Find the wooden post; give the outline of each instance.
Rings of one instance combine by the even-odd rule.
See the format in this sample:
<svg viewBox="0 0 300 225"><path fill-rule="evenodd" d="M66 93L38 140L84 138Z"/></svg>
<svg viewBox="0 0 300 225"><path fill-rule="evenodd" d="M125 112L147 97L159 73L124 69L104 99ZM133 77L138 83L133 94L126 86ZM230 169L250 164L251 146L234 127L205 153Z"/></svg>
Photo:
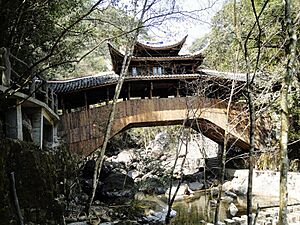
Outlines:
<svg viewBox="0 0 300 225"><path fill-rule="evenodd" d="M106 87L106 105L110 104L109 103L109 89L110 88Z"/></svg>
<svg viewBox="0 0 300 225"><path fill-rule="evenodd" d="M127 94L127 99L130 100L131 94L131 87L130 83L128 83Z"/></svg>
<svg viewBox="0 0 300 225"><path fill-rule="evenodd" d="M50 89L50 95L51 105L51 109L55 111L55 110L54 107L55 109L54 95L53 89Z"/></svg>
<svg viewBox="0 0 300 225"><path fill-rule="evenodd" d="M64 96L62 96L61 99L62 113L64 114L66 111L66 109L64 101Z"/></svg>
<svg viewBox="0 0 300 225"><path fill-rule="evenodd" d="M179 93L180 86L180 82L178 82L178 84L176 88L176 97L180 97L180 91Z"/></svg>
<svg viewBox="0 0 300 225"><path fill-rule="evenodd" d="M54 106L54 110L56 114L58 111L58 98L56 94L54 94L53 96Z"/></svg>
<svg viewBox="0 0 300 225"><path fill-rule="evenodd" d="M87 97L86 92L84 92L84 96L85 108L87 111L89 108L88 101Z"/></svg>
<svg viewBox="0 0 300 225"><path fill-rule="evenodd" d="M153 82L150 82L149 95L149 99L152 99L153 95Z"/></svg>

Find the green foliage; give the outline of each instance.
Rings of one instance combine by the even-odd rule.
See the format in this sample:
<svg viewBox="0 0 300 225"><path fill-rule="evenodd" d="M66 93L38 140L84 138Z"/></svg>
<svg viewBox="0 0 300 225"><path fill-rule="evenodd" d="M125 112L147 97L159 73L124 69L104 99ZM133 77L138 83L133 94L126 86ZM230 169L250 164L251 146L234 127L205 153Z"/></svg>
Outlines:
<svg viewBox="0 0 300 225"><path fill-rule="evenodd" d="M279 111L279 93L282 76L285 72L285 66L286 62L284 44L286 41L286 33L284 25L284 5L282 0L270 0L260 17L259 22L261 29L261 37L260 44L258 36L259 32L258 26L254 26L256 21L250 1L245 0L237 1L235 6L233 0L227 2L219 12L214 17L212 21L212 29L210 33L203 38L196 40L191 49L193 52L199 50L208 43L210 43L204 51L205 58L204 63L204 67L221 71L253 72L257 72L255 82L256 100L255 100L257 116L261 116L261 111L267 111L271 114L278 115ZM291 117L290 130L290 141L299 139L300 135L299 126L300 122L299 115L299 70L295 70L296 75L293 79L293 83L289 95L289 101ZM294 19L300 8L300 1L293 1L292 14ZM265 2L264 0L256 0L255 5L258 15L262 9ZM247 41L247 46L249 63L247 67L244 55L244 45ZM260 46L260 56L256 71L257 55ZM300 26L295 26L299 38L300 35ZM298 38L297 46L300 47L300 39ZM299 67L299 58L297 58L297 64ZM272 129L279 129L275 125ZM253 27L253 31L249 33Z"/></svg>
<svg viewBox="0 0 300 225"><path fill-rule="evenodd" d="M205 51L205 66L214 69L224 71L232 71L236 70L242 72L246 72L247 68L245 63L242 44L246 41L247 37L255 22L255 18L249 1L237 1L235 10L233 1L229 1L214 17L212 23L212 30L208 36L203 41L209 41L209 46ZM283 7L282 1L276 0L270 0L270 1L260 18L260 25L262 29L261 42L261 64L267 67L268 70L273 71L277 69L281 65L283 53L282 45L285 37L281 30L282 29ZM248 50L250 61L250 66L254 71L259 44L258 41L258 29L256 25L249 37L248 42ZM265 1L256 1L256 9L259 13ZM198 50L196 44L199 40L192 46L192 50Z"/></svg>
<svg viewBox="0 0 300 225"><path fill-rule="evenodd" d="M60 78L75 76L86 75L97 72L107 70L107 63L109 56L106 42L110 41L119 46L126 44L126 38L125 34L130 33L128 24L133 20L125 10L111 6L98 5L89 15L88 13L95 2L90 0L77 0L57 1L32 0L24 1L19 0L15 1L0 1L0 47L9 47L12 54L25 63L12 59L13 77L22 76L28 68L24 63L30 66L37 64L30 73L41 75L47 78L55 77Z"/></svg>
<svg viewBox="0 0 300 225"><path fill-rule="evenodd" d="M280 166L280 158L279 151L276 151L271 153L269 152L265 152L259 155L258 159L256 161L256 166L258 170L279 170Z"/></svg>

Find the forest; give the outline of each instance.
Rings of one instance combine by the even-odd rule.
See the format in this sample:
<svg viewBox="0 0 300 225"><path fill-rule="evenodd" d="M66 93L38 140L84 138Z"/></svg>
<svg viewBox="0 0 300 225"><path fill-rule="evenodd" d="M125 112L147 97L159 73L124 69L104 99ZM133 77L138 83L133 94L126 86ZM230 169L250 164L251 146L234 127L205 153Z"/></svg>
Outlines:
<svg viewBox="0 0 300 225"><path fill-rule="evenodd" d="M203 217L206 222L196 224L228 224L221 215L224 193L235 199L237 192L229 195L224 185L228 180L227 169L234 164L234 169L247 169L247 186L244 193L246 200L244 209L247 220L238 224L259 224L258 213L265 208L254 204L256 170L278 172L278 217L275 224L291 224L288 207L299 202L289 202L290 171L298 175L300 168L300 75L299 66L300 0L212 0L191 2L186 0L100 0L96 1L86 0L12 0L0 1L0 69L1 75L0 88L0 224L185 224L175 221L176 195L182 191L184 196L194 192L188 184L201 184L202 192L210 196L208 203L213 205L213 218ZM204 58L196 73L207 70L235 74L243 74L245 79L242 83L233 79L223 82L217 79L199 80L186 85L186 97L192 96L200 99L218 92L227 93L221 96L226 121L219 147L212 147L203 140L198 147L203 157L210 154L208 149L218 148L218 177L211 178L204 164L196 180L183 173L191 143L202 135L194 130L192 124L198 118L189 118L181 125L164 127L136 128L123 131L112 138L113 122L116 118L126 76L131 72L131 62L134 58L135 45L142 42L159 43L162 39L173 42L182 38L188 33L192 24L198 36L194 39L188 39L191 44L183 44L184 51L191 55L202 54ZM37 97L49 81L75 80L113 70L108 43L119 49L123 55L112 98L108 100L110 107L107 115L108 121L104 127L103 144L93 151L92 155L85 156L72 153L62 138L58 138L57 145L41 147L33 143L29 134L26 142L24 128L33 129L33 124L26 123L24 113L17 110L27 108L26 101ZM23 141L12 140L8 135L7 112L15 112L23 117ZM164 212L162 220L156 220L143 214L145 208L153 214L153 201L145 198L144 193L158 195L162 188L165 196L162 200L166 206L159 209L159 213ZM243 154L231 144L232 127L246 130L247 152ZM121 193L130 192L123 201L111 203L110 190L104 191L107 182ZM134 148L134 160L121 162L116 160L124 149L127 155ZM62 116L64 109L55 109L55 100L49 100L54 112L53 121ZM240 104L244 114L236 119L231 118ZM262 149L257 147L257 136L266 144ZM135 178L127 176L130 171L140 172ZM198 31L204 23L209 27L206 32ZM39 85L33 91L29 86L37 80ZM173 166L163 167L162 162L169 160ZM143 198L133 197L134 193L144 192ZM262 126L266 130L261 134L257 132ZM19 102L20 93L27 95ZM94 107L105 106L103 101ZM245 115L245 121L236 121ZM114 183L106 180L112 176ZM189 115L195 112L190 107ZM55 92L47 95L53 97Z"/></svg>

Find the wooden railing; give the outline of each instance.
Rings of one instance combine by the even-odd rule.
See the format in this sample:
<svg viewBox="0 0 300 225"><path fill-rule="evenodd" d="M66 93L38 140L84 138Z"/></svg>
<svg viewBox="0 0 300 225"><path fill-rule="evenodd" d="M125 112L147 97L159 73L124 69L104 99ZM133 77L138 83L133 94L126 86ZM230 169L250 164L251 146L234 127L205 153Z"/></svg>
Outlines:
<svg viewBox="0 0 300 225"><path fill-rule="evenodd" d="M19 92L23 93L29 96L23 100L26 100L32 97L45 103L56 113L58 109L58 100L57 95L53 91L48 85L46 81L40 78L35 77L28 82L26 81L12 69L12 65L11 60L17 63L21 63L25 67L29 67L27 64L10 53L9 49L2 47L0 50L0 84L13 91L10 93ZM14 75L14 77L11 76L12 72ZM21 85L18 83L24 83Z"/></svg>
<svg viewBox="0 0 300 225"><path fill-rule="evenodd" d="M58 98L56 94L54 93L53 89L49 87L45 80L34 78L28 84L21 88L21 86L16 84L13 80L10 80L10 86L4 85L2 83L2 78L0 81L0 85L2 85L6 87L7 88L11 88L14 92L14 88L12 88L14 86L21 89L17 91L24 94L25 94L29 96L24 99L25 101L31 97L45 103L46 105L56 113L58 112Z"/></svg>
<svg viewBox="0 0 300 225"><path fill-rule="evenodd" d="M29 95L30 96L45 103L47 105L56 113L57 113L58 109L58 98L56 94L54 93L53 89L49 87L45 80L37 79L33 79L30 84L29 87L29 88L24 89L22 92Z"/></svg>

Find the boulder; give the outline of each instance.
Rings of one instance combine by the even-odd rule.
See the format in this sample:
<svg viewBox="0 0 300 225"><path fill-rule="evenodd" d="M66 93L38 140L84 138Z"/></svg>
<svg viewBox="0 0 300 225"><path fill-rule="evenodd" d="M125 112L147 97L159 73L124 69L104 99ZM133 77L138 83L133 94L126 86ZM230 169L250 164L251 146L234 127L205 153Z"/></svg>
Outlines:
<svg viewBox="0 0 300 225"><path fill-rule="evenodd" d="M191 190L194 191L201 190L204 186L205 185L201 182L190 182L188 185Z"/></svg>
<svg viewBox="0 0 300 225"><path fill-rule="evenodd" d="M95 165L95 160L90 160L86 162L82 171L82 177L85 179L92 179L93 177Z"/></svg>
<svg viewBox="0 0 300 225"><path fill-rule="evenodd" d="M128 172L128 176L130 176L133 180L134 178L134 180L142 175L142 173L137 170L131 170Z"/></svg>
<svg viewBox="0 0 300 225"><path fill-rule="evenodd" d="M76 222L70 223L67 225L88 225L88 223L84 221L85 222Z"/></svg>
<svg viewBox="0 0 300 225"><path fill-rule="evenodd" d="M223 191L231 191L232 189L232 185L231 181L225 181L227 182L223 183L222 188Z"/></svg>
<svg viewBox="0 0 300 225"><path fill-rule="evenodd" d="M224 194L226 196L228 196L232 198L237 198L237 194L234 193L230 191L225 191Z"/></svg>
<svg viewBox="0 0 300 225"><path fill-rule="evenodd" d="M151 177L148 178L142 181L140 188L140 191L147 194L164 194L166 192L166 188L163 183L159 178Z"/></svg>
<svg viewBox="0 0 300 225"><path fill-rule="evenodd" d="M176 200L182 200L184 195L185 196L191 195L195 192L191 190L187 184L181 184L176 195L175 201ZM171 190L171 196L173 196L174 195L177 188L177 185L173 185L172 189ZM165 194L168 197L170 189L168 189Z"/></svg>
<svg viewBox="0 0 300 225"><path fill-rule="evenodd" d="M237 214L238 210L238 209L235 205L234 203L230 203L228 210L231 216L235 216Z"/></svg>
<svg viewBox="0 0 300 225"><path fill-rule="evenodd" d="M156 224L156 223L161 222L165 222L166 217L168 209L167 207L164 207L158 211L151 210L149 211L149 215L148 215L144 218L145 220ZM170 216L172 218L176 216L177 212L175 210L171 209Z"/></svg>
<svg viewBox="0 0 300 225"><path fill-rule="evenodd" d="M114 173L116 174L111 174L106 178L104 180L102 184L101 183L100 195L109 198L125 197L129 197L132 198L134 195L134 180L130 177L126 175L119 173Z"/></svg>
<svg viewBox="0 0 300 225"><path fill-rule="evenodd" d="M232 203L234 201L232 197L228 196L223 196L225 197L221 197L221 200L224 202L228 203Z"/></svg>
<svg viewBox="0 0 300 225"><path fill-rule="evenodd" d="M119 162L119 163L121 162L126 164L127 165L128 165L136 158L133 150L132 149L130 150L124 150L119 153L116 158L113 159L114 162Z"/></svg>
<svg viewBox="0 0 300 225"><path fill-rule="evenodd" d="M209 206L212 207L216 207L217 205L217 200L213 199L211 200L209 200Z"/></svg>

